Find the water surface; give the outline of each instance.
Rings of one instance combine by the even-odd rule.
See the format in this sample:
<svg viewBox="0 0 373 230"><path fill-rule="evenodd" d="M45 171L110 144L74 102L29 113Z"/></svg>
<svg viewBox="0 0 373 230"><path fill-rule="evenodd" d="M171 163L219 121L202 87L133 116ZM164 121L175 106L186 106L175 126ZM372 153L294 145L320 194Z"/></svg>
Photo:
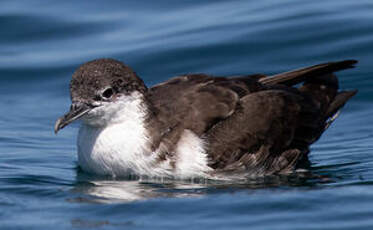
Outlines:
<svg viewBox="0 0 373 230"><path fill-rule="evenodd" d="M207 229L373 229L373 93L372 89L373 17L373 4L370 0L352 1L319 0L306 2L293 0L277 1L169 1L79 1L3 0L0 4L0 70L0 229L69 229L73 228L124 229ZM341 86L348 89L359 88L359 94L350 101L339 118L318 142L311 149L312 173L322 177L272 177L230 182L162 181L119 180L89 176L77 170L75 142L78 124L65 129L56 137L53 133L54 120L66 111L69 105L68 82L75 68L85 61L102 57L117 58L132 66L149 86L183 73L202 72L219 75L230 74L274 73L326 61L355 58L360 61L358 68L339 73Z"/></svg>

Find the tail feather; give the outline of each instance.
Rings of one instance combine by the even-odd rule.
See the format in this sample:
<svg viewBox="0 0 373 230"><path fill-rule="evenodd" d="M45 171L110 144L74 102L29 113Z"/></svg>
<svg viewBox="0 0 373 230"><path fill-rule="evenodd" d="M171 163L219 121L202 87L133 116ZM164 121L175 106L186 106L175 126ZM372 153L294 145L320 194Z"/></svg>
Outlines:
<svg viewBox="0 0 373 230"><path fill-rule="evenodd" d="M326 113L327 118L328 117L331 117L340 110L349 99L355 95L358 91L359 90L353 90L349 91L342 91L338 93L332 102L333 103L330 103L329 107Z"/></svg>
<svg viewBox="0 0 373 230"><path fill-rule="evenodd" d="M278 74L271 76L259 79L262 84L268 85L281 84L291 86L302 82L311 77L329 74L335 72L346 69L353 68L358 61L354 60L345 60L343 61L326 63L312 66Z"/></svg>
<svg viewBox="0 0 373 230"><path fill-rule="evenodd" d="M355 67L355 64L359 61L353 60L343 60L345 61L332 62L320 64L287 72L267 77L260 78L258 81L265 85L273 85L280 84L290 86L303 82L303 85L298 89L302 92L308 95L319 105L320 109L325 116L325 120L326 120L335 115L344 105L349 99L357 93L357 90L345 91L338 91L339 85L337 77L333 74L334 72Z"/></svg>
<svg viewBox="0 0 373 230"><path fill-rule="evenodd" d="M260 78L258 81L265 85L281 85L292 86L300 83L304 83L297 90L307 97L304 98L312 104L304 103L302 109L302 127L296 131L295 138L293 143L296 148L301 149L316 141L322 134L333 122L338 116L340 110L350 98L356 94L358 90L344 91L339 91L339 85L338 80L334 72L346 69L353 68L357 61L353 60L347 60L343 61L326 63L300 69L267 77ZM309 108L307 106L309 105L313 105ZM315 111L315 105L317 109Z"/></svg>

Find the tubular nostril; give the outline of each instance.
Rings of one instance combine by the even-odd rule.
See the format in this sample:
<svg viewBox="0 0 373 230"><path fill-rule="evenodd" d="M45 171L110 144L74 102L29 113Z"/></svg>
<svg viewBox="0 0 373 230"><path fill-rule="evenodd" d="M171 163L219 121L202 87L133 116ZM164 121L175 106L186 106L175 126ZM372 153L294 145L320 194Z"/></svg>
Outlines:
<svg viewBox="0 0 373 230"><path fill-rule="evenodd" d="M70 110L76 110L80 108L82 104L81 102L72 102L71 107L70 105Z"/></svg>

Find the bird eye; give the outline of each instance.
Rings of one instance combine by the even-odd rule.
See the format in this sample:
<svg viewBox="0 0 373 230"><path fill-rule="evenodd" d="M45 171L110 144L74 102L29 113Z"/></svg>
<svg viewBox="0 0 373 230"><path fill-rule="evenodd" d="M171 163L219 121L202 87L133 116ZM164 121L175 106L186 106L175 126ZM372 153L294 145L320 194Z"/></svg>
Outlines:
<svg viewBox="0 0 373 230"><path fill-rule="evenodd" d="M107 90L106 88L102 94L102 97L105 99L109 99L113 96L114 92L115 91L111 88L107 88Z"/></svg>

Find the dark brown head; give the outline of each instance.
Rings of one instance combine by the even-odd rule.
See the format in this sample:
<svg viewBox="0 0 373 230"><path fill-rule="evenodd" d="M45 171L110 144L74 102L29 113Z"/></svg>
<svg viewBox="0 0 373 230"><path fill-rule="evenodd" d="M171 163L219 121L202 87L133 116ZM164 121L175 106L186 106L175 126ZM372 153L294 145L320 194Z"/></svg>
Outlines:
<svg viewBox="0 0 373 230"><path fill-rule="evenodd" d="M144 83L131 68L116 60L112 59L98 59L86 63L80 66L73 75L70 84L70 93L72 104L69 112L62 117L58 119L55 125L55 131L56 133L71 122L88 114L95 110L96 115L100 110L95 108L107 106L114 103L121 98L132 95L135 92L140 95L144 95L147 89Z"/></svg>

